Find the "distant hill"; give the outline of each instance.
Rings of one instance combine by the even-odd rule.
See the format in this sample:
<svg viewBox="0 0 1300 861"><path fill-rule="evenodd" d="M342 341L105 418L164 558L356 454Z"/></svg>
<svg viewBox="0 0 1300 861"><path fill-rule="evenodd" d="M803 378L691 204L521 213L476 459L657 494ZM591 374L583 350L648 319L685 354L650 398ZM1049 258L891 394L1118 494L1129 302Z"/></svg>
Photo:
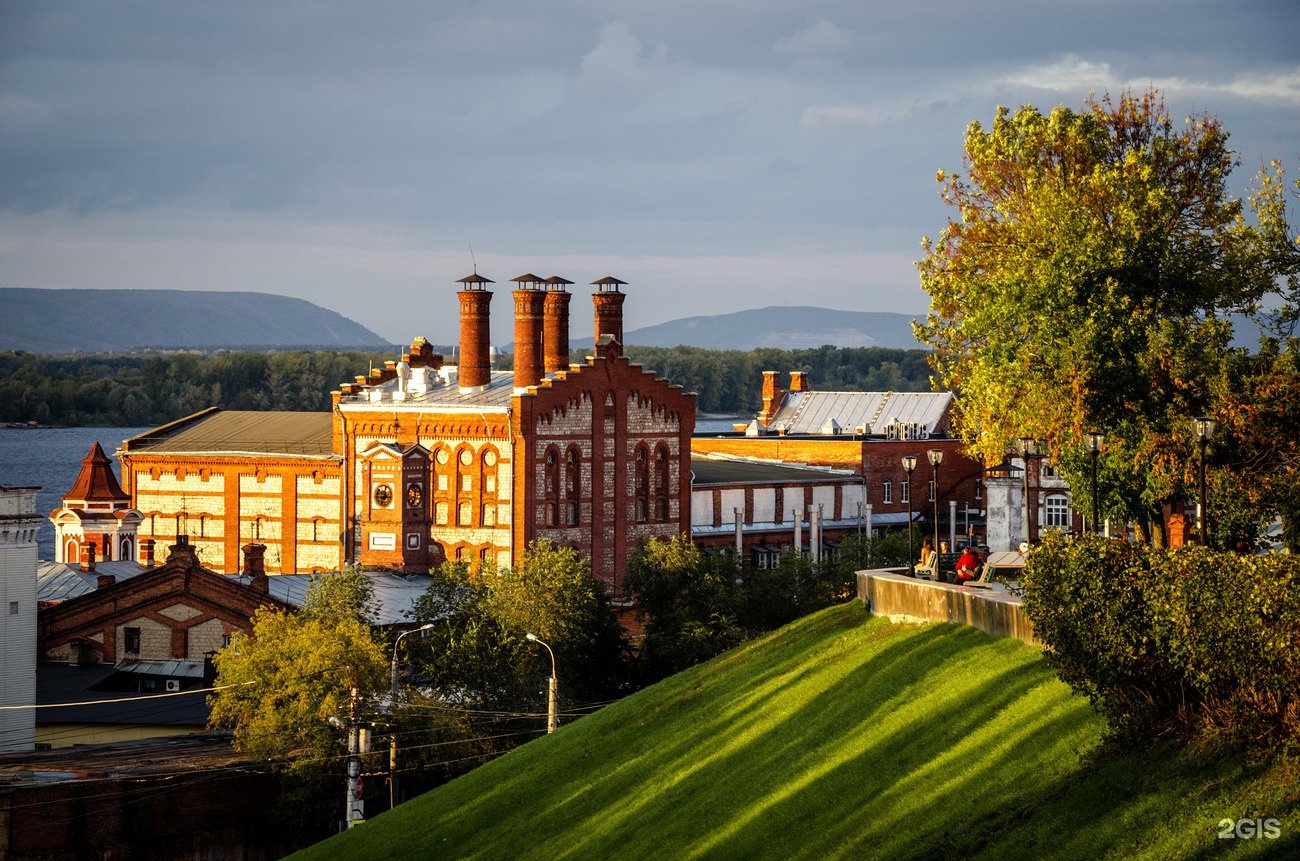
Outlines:
<svg viewBox="0 0 1300 861"><path fill-rule="evenodd" d="M816 348L827 344L839 347L877 347L901 349L923 349L913 337L910 324L913 319L922 316L888 312L855 312L803 306L774 306L719 315L688 317L625 332L626 344L656 347L672 347L680 345L718 349L751 350L762 346L789 349ZM589 338L574 342L575 349L591 346Z"/></svg>
<svg viewBox="0 0 1300 861"><path fill-rule="evenodd" d="M146 348L181 349L326 347L335 348L372 348L388 344L386 339L335 312L300 299L264 293L167 290L121 290L0 288L0 348L42 353L131 351Z"/></svg>

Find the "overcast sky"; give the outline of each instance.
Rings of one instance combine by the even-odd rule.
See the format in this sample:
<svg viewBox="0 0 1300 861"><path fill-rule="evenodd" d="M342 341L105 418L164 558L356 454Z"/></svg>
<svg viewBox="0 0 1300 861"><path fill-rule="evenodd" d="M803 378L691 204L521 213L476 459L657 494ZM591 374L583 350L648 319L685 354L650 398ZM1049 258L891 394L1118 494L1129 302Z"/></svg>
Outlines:
<svg viewBox="0 0 1300 861"><path fill-rule="evenodd" d="M1261 162L1275 157L1300 166L1300 3L1290 0L1144 0L1140 2L977 0L725 0L342 2L0 2L0 287L252 290L300 297L344 314L399 345L419 334L444 344L457 338L455 281L474 269L497 282L493 341L510 341L510 278L526 272L575 280L574 337L590 330L589 282L609 273L628 281L628 329L679 317L787 304L922 314L928 305L914 268L922 235L937 235L949 215L937 197L936 170L961 168L962 131L972 119L988 124L997 105L1079 106L1088 94L1158 86L1175 116L1207 111L1225 120L1242 163L1232 182L1239 193Z"/></svg>

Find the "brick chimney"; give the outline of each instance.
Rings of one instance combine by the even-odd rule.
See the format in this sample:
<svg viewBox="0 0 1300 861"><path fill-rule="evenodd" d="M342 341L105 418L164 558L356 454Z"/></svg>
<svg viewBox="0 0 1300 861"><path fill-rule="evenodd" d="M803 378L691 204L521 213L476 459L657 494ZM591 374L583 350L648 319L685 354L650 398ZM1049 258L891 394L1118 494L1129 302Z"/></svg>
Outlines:
<svg viewBox="0 0 1300 861"><path fill-rule="evenodd" d="M784 393L779 386L779 371L763 371L762 394L762 408L760 414L756 417L759 423L765 425L773 418L779 407Z"/></svg>
<svg viewBox="0 0 1300 861"><path fill-rule="evenodd" d="M480 391L489 386L491 369L490 358L490 304L492 293L484 287L494 282L475 273L457 281L466 286L458 292L460 303L460 355L458 361L458 385L461 392Z"/></svg>
<svg viewBox="0 0 1300 861"><path fill-rule="evenodd" d="M623 338L623 316L622 307L626 296L618 289L627 283L611 276L607 276L591 283L599 289L593 294L594 316L594 339L597 355L618 356L622 354Z"/></svg>
<svg viewBox="0 0 1300 861"><path fill-rule="evenodd" d="M151 568L155 567L155 543L153 539L143 539L140 543L142 554L141 564L146 568Z"/></svg>
<svg viewBox="0 0 1300 861"><path fill-rule="evenodd" d="M798 393L811 390L807 380L807 372L803 371L790 371L790 393Z"/></svg>
<svg viewBox="0 0 1300 861"><path fill-rule="evenodd" d="M543 316L543 337L544 371L550 373L567 369L569 365L569 306L572 296L565 288L573 283L559 276L552 276L545 280L546 287Z"/></svg>
<svg viewBox="0 0 1300 861"><path fill-rule="evenodd" d="M513 293L515 304L514 387L516 391L537 385L543 375L543 311L546 295L540 288L542 279L530 272L512 279L520 285Z"/></svg>
<svg viewBox="0 0 1300 861"><path fill-rule="evenodd" d="M254 590L265 594L269 592L269 580L265 570L264 560L266 545L259 543L248 543L241 548L244 555L244 572L251 577L251 585Z"/></svg>
<svg viewBox="0 0 1300 861"><path fill-rule="evenodd" d="M112 585L116 583L116 579L115 575L109 574L98 574L96 578L96 587L97 589Z"/></svg>
<svg viewBox="0 0 1300 861"><path fill-rule="evenodd" d="M91 541L82 545L81 549L80 570L84 572L94 572L96 569L96 552L97 548L95 542Z"/></svg>

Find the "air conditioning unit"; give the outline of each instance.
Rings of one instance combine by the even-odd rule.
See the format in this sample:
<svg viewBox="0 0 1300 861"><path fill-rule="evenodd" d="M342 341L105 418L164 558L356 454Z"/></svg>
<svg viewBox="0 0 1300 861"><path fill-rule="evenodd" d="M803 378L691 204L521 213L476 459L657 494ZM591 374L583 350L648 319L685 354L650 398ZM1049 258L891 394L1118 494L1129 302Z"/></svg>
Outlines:
<svg viewBox="0 0 1300 861"><path fill-rule="evenodd" d="M179 692L181 689L181 684L179 679L167 679L165 683L165 690L168 692Z"/></svg>

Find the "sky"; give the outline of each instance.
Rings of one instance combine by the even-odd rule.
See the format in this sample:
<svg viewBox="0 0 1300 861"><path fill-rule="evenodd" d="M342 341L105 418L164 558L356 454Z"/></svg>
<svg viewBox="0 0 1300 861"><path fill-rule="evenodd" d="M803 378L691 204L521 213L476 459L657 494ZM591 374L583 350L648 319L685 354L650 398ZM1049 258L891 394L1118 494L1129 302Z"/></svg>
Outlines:
<svg viewBox="0 0 1300 861"><path fill-rule="evenodd" d="M0 2L0 287L248 290L299 297L343 314L399 345L419 334L444 345L458 338L456 280L475 271L494 280L493 341L511 341L510 278L526 272L567 277L580 297L604 274L627 280L627 330L682 317L780 305L923 314L928 304L915 270L922 236L938 236L948 217L934 178L938 169L961 170L963 131L972 120L989 125L997 106L1079 107L1089 95L1157 87L1174 117L1209 112L1225 122L1241 162L1231 181L1236 194L1270 158L1300 169L1300 4L1292 0L910 0L906 3L802 0L437 0L433 2ZM574 337L583 337L591 305L574 299Z"/></svg>

